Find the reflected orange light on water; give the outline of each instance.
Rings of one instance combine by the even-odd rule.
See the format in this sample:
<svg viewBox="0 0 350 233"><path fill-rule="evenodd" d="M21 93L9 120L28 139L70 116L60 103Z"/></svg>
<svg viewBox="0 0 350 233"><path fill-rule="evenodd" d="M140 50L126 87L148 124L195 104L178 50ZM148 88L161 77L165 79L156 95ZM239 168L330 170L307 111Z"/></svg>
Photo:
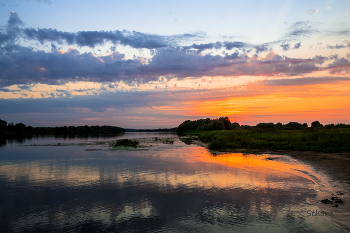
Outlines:
<svg viewBox="0 0 350 233"><path fill-rule="evenodd" d="M143 183L155 186L162 190L173 189L184 185L190 188L200 188L204 189L219 188L230 188L261 189L270 188L287 189L291 188L311 185L310 187L317 185L315 181L307 175L309 170L305 165L288 162L267 160L268 155L244 155L240 153L212 156L209 151L202 147L190 147L178 148L174 150L162 150L160 145L154 156L149 157L149 163L161 164L152 166L152 168L143 170L120 167L116 167L112 164L106 165L108 169L105 168L101 169L98 165L82 166L70 166L62 167L56 164L49 165L36 162L16 164L4 164L0 166L0 175L6 176L8 180L14 181L21 177L26 177L26 180L31 183L44 184L48 182L61 182L71 187L76 187L97 184L106 182L120 186ZM175 161L174 165L164 168L162 164L171 164ZM131 158L145 155L139 155L130 154ZM116 157L115 153L106 152Z"/></svg>
<svg viewBox="0 0 350 233"><path fill-rule="evenodd" d="M232 185L233 183L237 183L237 181L230 180L232 175L232 170L234 170L235 178L239 178L238 182L247 183L261 187L266 187L271 185L271 180L287 181L288 180L298 181L307 180L311 183L318 184L311 177L300 171L310 171L305 165L294 163L287 163L279 161L273 161L266 158L270 155L245 155L241 153L232 153L213 156L208 152L207 153L203 152L202 148L193 148L194 156L191 156L187 162L195 164L203 163L223 166L228 167L227 174L221 174L217 176L214 174L223 169L217 166L217 171L210 175L215 175L215 186L221 186ZM283 184L288 186L290 184Z"/></svg>

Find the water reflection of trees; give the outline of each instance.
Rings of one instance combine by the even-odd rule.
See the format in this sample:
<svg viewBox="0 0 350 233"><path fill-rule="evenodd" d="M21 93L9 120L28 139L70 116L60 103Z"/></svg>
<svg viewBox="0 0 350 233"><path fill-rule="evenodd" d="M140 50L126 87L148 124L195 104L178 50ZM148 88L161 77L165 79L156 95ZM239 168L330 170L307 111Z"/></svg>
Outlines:
<svg viewBox="0 0 350 233"><path fill-rule="evenodd" d="M0 147L2 147L6 145L6 138L4 137L0 137Z"/></svg>

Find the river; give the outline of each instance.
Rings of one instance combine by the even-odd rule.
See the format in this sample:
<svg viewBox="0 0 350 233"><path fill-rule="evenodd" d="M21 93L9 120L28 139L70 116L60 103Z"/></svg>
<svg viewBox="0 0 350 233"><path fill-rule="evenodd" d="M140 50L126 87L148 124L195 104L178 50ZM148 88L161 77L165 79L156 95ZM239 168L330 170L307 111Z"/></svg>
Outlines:
<svg viewBox="0 0 350 233"><path fill-rule="evenodd" d="M0 148L0 232L347 232L343 227L337 224L331 211L321 211L319 201L321 187L327 186L327 180L313 172L312 168L287 156L266 154L257 155L233 154L213 154L205 148L194 144L189 145L179 140L175 134L163 133L126 133L122 135L109 137L36 137L19 140L5 140ZM140 139L142 147L136 149L130 148L118 150L109 148L109 142L123 138ZM165 143L165 138L172 138L173 143Z"/></svg>

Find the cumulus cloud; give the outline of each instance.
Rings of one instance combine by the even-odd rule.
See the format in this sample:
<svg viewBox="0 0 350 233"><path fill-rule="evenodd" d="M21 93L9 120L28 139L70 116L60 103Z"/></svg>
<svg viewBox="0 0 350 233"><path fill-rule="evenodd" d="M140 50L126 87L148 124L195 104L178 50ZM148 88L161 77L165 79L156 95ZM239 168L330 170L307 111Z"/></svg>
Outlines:
<svg viewBox="0 0 350 233"><path fill-rule="evenodd" d="M142 58L129 59L125 59L125 55L117 52L104 56L96 56L90 52L82 53L72 48L65 52L54 50L50 53L23 47L16 47L15 49L0 56L0 86L4 87L15 84L23 84L42 83L54 85L77 81L109 82L122 80L127 83L136 81L143 83L156 80L161 76L175 77L180 79L188 77L213 76L223 75L228 76L251 75L273 75L277 74L296 75L313 72L319 70L316 64L322 64L325 58L305 59L294 59L283 57L273 53L262 59L250 58L243 54L241 54L237 51L230 55L221 56L208 54L204 56L194 52L190 53L183 49L179 48L169 48L156 50L154 55L148 63L144 63Z"/></svg>
<svg viewBox="0 0 350 233"><path fill-rule="evenodd" d="M136 83L145 83L157 80L161 77L165 77L182 79L187 77L216 76L239 76L244 75L259 76L263 75L267 76L282 75L292 76L309 73L320 70L323 63L328 58L320 57L315 57L311 59L294 59L281 56L272 52L272 46L278 42L267 43L256 45L238 41L231 41L200 44L194 43L189 46L178 46L176 41L195 36L190 34L185 34L170 36L151 35L137 32L121 31L96 31L71 33L48 29L21 28L23 23L16 13L12 12L6 29L6 33L0 34L0 40L3 44L0 48L0 87L6 87L16 84L26 85L39 83L53 85L60 85L68 82L87 81L104 83L122 81L127 84ZM151 57L135 56L131 59L127 59L126 55L117 51L115 46L110 46L111 54L98 56L90 52L80 52L75 48L71 48L66 51L59 50L56 44L65 43L77 46L85 46L92 47L105 44L107 42L131 46L135 48L149 48ZM38 48L24 47L15 43L15 39L21 36L44 43L51 42L51 52L45 51ZM298 35L305 34L304 30L308 31L310 27L309 22L297 22L292 25L291 34ZM301 42L296 43L293 48L291 42L284 40L280 46L285 50L300 48ZM332 72L339 72L340 67L335 64L343 61L342 66L347 62L338 59L326 69L332 69ZM214 55L214 53L203 54L200 52L212 49L223 49L222 55ZM245 53L249 50L257 52L254 56L250 57ZM266 57L259 57L260 53L270 51Z"/></svg>
<svg viewBox="0 0 350 233"><path fill-rule="evenodd" d="M233 42L226 42L224 43L224 47L228 50L230 50L234 48L242 48L247 46L247 44L242 42L235 41Z"/></svg>
<svg viewBox="0 0 350 233"><path fill-rule="evenodd" d="M7 23L6 32L6 34L1 32L0 33L0 45L1 45L7 42L8 43L13 43L15 39L19 36L21 32L20 28L23 24L22 20L19 17L17 13L11 11L9 19Z"/></svg>
<svg viewBox="0 0 350 233"><path fill-rule="evenodd" d="M288 43L283 43L279 46L281 46L284 51L285 51L289 50L290 46Z"/></svg>
<svg viewBox="0 0 350 233"><path fill-rule="evenodd" d="M268 48L266 44L262 44L264 45L258 45L254 47L256 51L257 54L259 54L259 53L268 51Z"/></svg>
<svg viewBox="0 0 350 233"><path fill-rule="evenodd" d="M350 61L347 59L343 57L344 58L339 58L337 57L333 60L335 61L327 66L327 67L330 71L331 74L339 73L346 72L344 73L349 73L350 67Z"/></svg>
<svg viewBox="0 0 350 233"><path fill-rule="evenodd" d="M350 48L350 42L348 40L344 40L342 44L338 45L339 44L333 45L335 46L327 45L328 50L329 49L339 49L346 48Z"/></svg>
<svg viewBox="0 0 350 233"><path fill-rule="evenodd" d="M301 46L301 42L299 42L294 45L294 49L299 49Z"/></svg>

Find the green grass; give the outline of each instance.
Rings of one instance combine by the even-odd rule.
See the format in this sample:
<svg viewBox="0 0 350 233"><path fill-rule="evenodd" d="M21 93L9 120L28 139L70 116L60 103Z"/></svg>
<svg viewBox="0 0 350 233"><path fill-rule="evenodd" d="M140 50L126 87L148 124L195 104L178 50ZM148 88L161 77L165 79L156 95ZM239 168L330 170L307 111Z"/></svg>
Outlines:
<svg viewBox="0 0 350 233"><path fill-rule="evenodd" d="M259 149L282 150L312 151L329 152L350 152L350 129L346 128L342 129L314 129L292 130L262 129L249 129L225 130L205 132L201 132L199 135L201 141L208 143L209 149Z"/></svg>

